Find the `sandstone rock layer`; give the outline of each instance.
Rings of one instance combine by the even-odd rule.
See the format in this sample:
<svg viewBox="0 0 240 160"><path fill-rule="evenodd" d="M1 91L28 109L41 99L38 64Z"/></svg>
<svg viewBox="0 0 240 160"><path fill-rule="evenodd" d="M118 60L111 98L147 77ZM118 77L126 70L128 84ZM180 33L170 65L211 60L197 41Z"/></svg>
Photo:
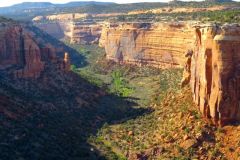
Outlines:
<svg viewBox="0 0 240 160"><path fill-rule="evenodd" d="M91 44L95 43L95 44L99 42L99 39L101 35L102 28L101 24L91 23L84 23L78 22L80 23L74 23L72 29L71 43L84 44Z"/></svg>
<svg viewBox="0 0 240 160"><path fill-rule="evenodd" d="M164 68L167 67L179 67L184 64L185 56L186 51L189 49L189 46L193 46L194 40L194 32L190 25L178 23L167 24L163 23L152 24L150 23L128 23L123 24L106 24L103 28L102 35L100 41L100 46L105 47L107 58L116 61L125 63L142 64L147 64L152 66Z"/></svg>
<svg viewBox="0 0 240 160"><path fill-rule="evenodd" d="M58 39L62 39L69 40L71 43L76 44L89 44L98 43L101 34L102 26L102 25L97 23L91 22L81 22L63 21L57 21L53 22L46 22L48 23L36 22L34 23L37 27L46 32L50 35Z"/></svg>
<svg viewBox="0 0 240 160"><path fill-rule="evenodd" d="M200 110L205 116L213 119L216 124L223 125L226 123L233 121L240 120L240 78L240 27L236 25L222 26L212 26L200 26L196 28L196 42L195 47L192 58L191 67L191 82L190 82L193 94L194 101L198 104Z"/></svg>
<svg viewBox="0 0 240 160"><path fill-rule="evenodd" d="M184 67L184 77L182 81L182 85L190 84L192 91L194 100L199 107L199 109L204 116L213 120L214 123L218 125L223 125L232 122L240 121L240 26L236 25L226 25L222 26L214 25L191 25L175 23L176 24L157 24L135 23L131 23L129 24L106 24L103 28L102 34L99 45L105 48L107 58L122 63L145 64L161 68L170 67Z"/></svg>
<svg viewBox="0 0 240 160"><path fill-rule="evenodd" d="M53 62L57 62L57 65L64 66L61 70L69 70L69 63L62 60L56 58L56 53L54 47L49 44L39 44L24 27L18 24L6 23L8 24L2 23L0 30L0 71L8 72L13 75L17 78L38 78L44 70L45 63Z"/></svg>

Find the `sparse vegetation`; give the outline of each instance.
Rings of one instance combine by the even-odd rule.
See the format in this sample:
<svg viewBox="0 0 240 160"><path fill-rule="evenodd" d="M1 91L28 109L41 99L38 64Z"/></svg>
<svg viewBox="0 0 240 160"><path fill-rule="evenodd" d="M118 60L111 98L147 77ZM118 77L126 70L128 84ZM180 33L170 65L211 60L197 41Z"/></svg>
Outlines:
<svg viewBox="0 0 240 160"><path fill-rule="evenodd" d="M49 64L45 66L47 71L36 80L32 81L14 80L3 74L0 75L0 140L0 150L1 159L42 159L46 156L50 159L99 159L115 160L158 159L166 159L180 160L201 159L218 160L233 159L240 159L240 127L228 126L224 128L217 128L204 120L192 100L192 94L189 87L181 89L180 84L183 69L158 69L145 66L139 67L132 65L122 65L105 59L105 51L96 45L80 45L67 42L61 42L33 26L29 25L25 28L35 32L37 36L41 36L44 43L50 42L56 44L56 48L66 44L64 50L69 51L72 60L71 73L64 74ZM139 10L147 10L162 7L210 7L221 3L203 2L181 2L177 1L172 3L122 4L103 4L100 9L99 4L92 4L82 7L69 7L42 9L35 11L30 9L28 14L19 10L10 14L10 18L21 12L18 18L28 19L42 13L51 14L75 12L82 13L101 13L124 12ZM124 15L113 17L96 17L102 20L111 19L124 22L133 21L155 22L164 21L198 20L203 22L228 23L240 23L240 10L235 10L213 11L186 13L169 13L153 14L149 12L145 14L129 15ZM238 2L229 2L220 5L233 5L240 6ZM0 17L0 22L7 22L13 20Z"/></svg>
<svg viewBox="0 0 240 160"><path fill-rule="evenodd" d="M127 88L127 83L125 79L123 77L121 72L117 70L118 71L115 71L111 74L112 78L113 90L112 88L113 92L114 92L121 96L126 97L130 95L133 91L133 89L129 88L128 86Z"/></svg>
<svg viewBox="0 0 240 160"><path fill-rule="evenodd" d="M240 11L236 9L237 10L228 10L214 11L194 12L188 13L184 12L176 13L166 13L154 14L150 12L150 13L141 14L127 15L122 15L118 17L117 17L116 21L128 22L131 21L137 22L141 21L144 22L148 22L171 21L195 21L206 22L225 23L239 23L240 21Z"/></svg>
<svg viewBox="0 0 240 160"><path fill-rule="evenodd" d="M105 53L100 51L96 46L75 45L79 50L84 51L88 50L90 54L80 53L87 57L89 66L77 69L80 75L82 71L87 71L89 75L96 77L102 82L102 86L111 92L126 98L135 103L136 108L142 108L149 109L151 112L123 122L121 121L105 125L98 130L97 134L89 137L88 142L99 150L108 160L117 159L136 159L136 157L147 157L147 159L197 159L201 158L224 159L221 145L215 139L219 138L223 131L212 126L207 125L203 120L199 112L193 102L189 88L181 90L179 85L182 73L182 69L174 69L162 70L144 66L140 68L134 66L128 65L123 66L115 63L105 61L102 57ZM120 88L129 87L132 91L126 95L119 93ZM85 77L90 83L92 78Z"/></svg>

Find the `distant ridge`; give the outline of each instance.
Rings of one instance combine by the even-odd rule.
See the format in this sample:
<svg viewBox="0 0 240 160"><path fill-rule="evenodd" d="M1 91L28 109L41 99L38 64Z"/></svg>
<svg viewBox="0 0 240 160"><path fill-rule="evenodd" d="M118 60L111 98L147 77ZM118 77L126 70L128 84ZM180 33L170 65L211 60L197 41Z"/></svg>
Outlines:
<svg viewBox="0 0 240 160"><path fill-rule="evenodd" d="M41 8L54 7L55 5L49 2L25 2L21 3L10 6L8 7L21 9L32 8ZM3 8L9 8L7 7L0 7Z"/></svg>
<svg viewBox="0 0 240 160"><path fill-rule="evenodd" d="M76 7L90 5L94 5L111 4L116 4L113 2L104 2L88 1L75 1L77 2L73 1L75 2L70 2L62 4L53 3L49 2L24 2L7 7L0 7L1 8L6 8L21 9L36 8L40 8L57 7Z"/></svg>
<svg viewBox="0 0 240 160"><path fill-rule="evenodd" d="M112 8L108 6L110 5L117 5L116 3L110 2L105 2L87 1L75 1L73 2L69 2L64 4L60 4L47 2L25 2L6 7L0 7L0 16L3 16L12 18L17 19L20 17L33 17L37 15L63 12L72 11L76 11L76 7L77 8L79 8L77 10L80 11L86 8L93 8L96 6L98 6L98 8L101 8L105 7ZM75 10L73 9L74 7L75 9Z"/></svg>
<svg viewBox="0 0 240 160"><path fill-rule="evenodd" d="M234 2L231 0L205 0L205 2L219 3L228 2Z"/></svg>
<svg viewBox="0 0 240 160"><path fill-rule="evenodd" d="M217 5L222 2L228 2L233 4L231 5L240 4L239 2L235 2L230 0L216 0L194 1L185 1L173 0L169 2L152 2L126 3L122 4L110 2L83 1L70 2L63 4L58 4L47 2L25 2L17 4L7 7L0 7L0 16L3 16L17 20L26 21L31 21L35 17L40 15L45 16L45 15L69 13L82 13L97 14L104 13L102 14L111 13L125 13L133 11L142 10L148 10L155 9L163 7L206 7L214 5Z"/></svg>

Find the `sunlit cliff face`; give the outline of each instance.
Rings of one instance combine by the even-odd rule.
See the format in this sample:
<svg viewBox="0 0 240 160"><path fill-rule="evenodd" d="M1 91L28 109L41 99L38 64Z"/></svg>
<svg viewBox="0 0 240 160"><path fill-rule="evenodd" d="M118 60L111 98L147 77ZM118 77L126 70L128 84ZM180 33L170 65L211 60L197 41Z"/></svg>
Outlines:
<svg viewBox="0 0 240 160"><path fill-rule="evenodd" d="M17 78L38 78L41 74L45 67L45 62L52 62L59 61L58 65L64 70L69 70L66 68L70 68L70 66L64 64L65 62L61 60L56 57L56 53L54 47L49 44L39 44L31 35L31 33L24 29L21 25L15 24L11 24L9 23L3 27L0 31L0 39L3 39L0 43L1 48L0 49L0 69L7 70Z"/></svg>
<svg viewBox="0 0 240 160"><path fill-rule="evenodd" d="M240 118L238 99L240 98L238 91L239 82L238 81L239 67L238 65L239 57L238 53L240 44L240 27L237 25L219 26L213 25L198 25L176 24L160 24L133 23L129 24L107 24L103 29L99 45L105 48L107 58L118 62L138 64L140 65L144 64L160 68L179 67L183 67L186 69L185 63L187 58L185 57L189 50L193 53L190 59L188 75L190 77L186 77L190 82L194 100L198 105L200 110L204 116L213 119L214 123L222 125Z"/></svg>
<svg viewBox="0 0 240 160"><path fill-rule="evenodd" d="M185 54L190 48L193 44L195 35L193 30L190 25L181 23L171 24L158 23L154 24L146 23L134 23L130 24L125 24L115 25L111 24L107 26L103 27L103 29L100 41L100 46L105 47L107 58L112 60L119 61L126 63L133 63L138 64L144 63L153 66L161 68L170 67L179 67L184 65L185 61Z"/></svg>

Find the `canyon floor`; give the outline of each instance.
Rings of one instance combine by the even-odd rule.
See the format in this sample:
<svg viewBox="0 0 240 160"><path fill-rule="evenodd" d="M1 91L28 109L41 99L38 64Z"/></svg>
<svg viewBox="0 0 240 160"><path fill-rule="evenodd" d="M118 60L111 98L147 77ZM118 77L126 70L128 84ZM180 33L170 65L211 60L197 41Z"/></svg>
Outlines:
<svg viewBox="0 0 240 160"><path fill-rule="evenodd" d="M77 64L71 66L72 72L65 75L48 66L47 71L37 80L32 81L22 80L11 80L1 74L0 103L0 113L1 117L0 134L1 141L0 146L0 159L43 159L47 158L52 159L103 159L114 160L127 159L131 160L160 159L225 159L236 160L240 158L239 126L227 126L223 128L216 128L202 118L192 101L191 93L188 87L181 89L180 84L182 73L182 69L169 69L165 70L142 66L122 65L106 60L104 50L95 45L71 45L66 42L66 44L80 54L86 61L78 69Z"/></svg>
<svg viewBox="0 0 240 160"><path fill-rule="evenodd" d="M146 110L147 111L137 117L118 120L111 123L106 123L100 128L96 134L89 137L87 141L99 151L101 155L107 159L162 159L240 159L240 142L238 138L240 129L238 125L234 126L228 126L221 128L216 128L209 122L203 119L192 100L190 88L181 89L180 84L182 73L182 69L167 69L165 70L142 66L138 67L130 65L120 65L113 62L106 61L104 58L104 51L96 45L69 45L74 48L86 58L88 65L84 67L77 69L73 67L74 72L79 74L90 82L106 90L110 93L122 97L133 104L133 108ZM119 106L116 101L115 105Z"/></svg>

